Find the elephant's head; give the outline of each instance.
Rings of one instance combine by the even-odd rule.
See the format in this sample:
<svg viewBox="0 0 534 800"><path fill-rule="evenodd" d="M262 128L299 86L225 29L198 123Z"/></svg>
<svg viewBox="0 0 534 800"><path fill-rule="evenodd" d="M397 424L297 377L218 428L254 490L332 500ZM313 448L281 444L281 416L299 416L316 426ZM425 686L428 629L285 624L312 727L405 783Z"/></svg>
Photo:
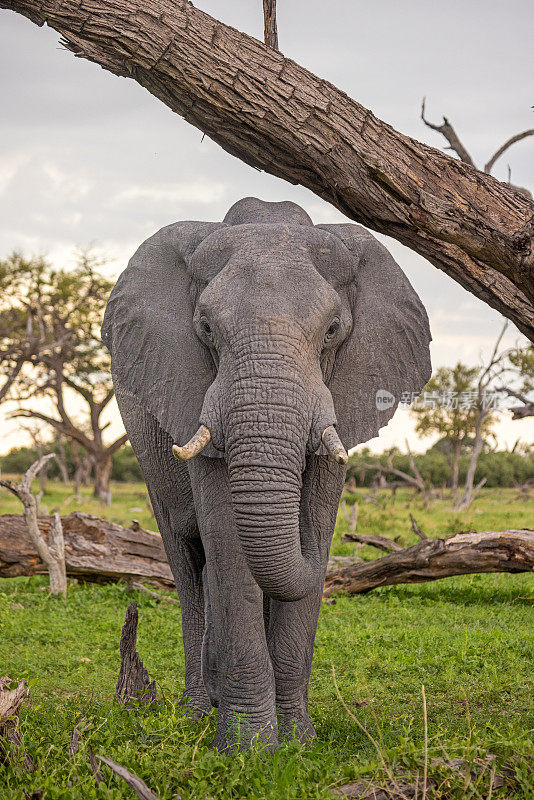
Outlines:
<svg viewBox="0 0 534 800"><path fill-rule="evenodd" d="M316 547L305 539L300 528L302 477L308 454L317 453L344 460L344 450L374 437L393 415L402 392L419 392L430 377L428 317L418 297L388 251L367 230L352 224L314 226L306 213L292 202L266 203L249 197L232 206L223 223L182 222L166 227L142 244L115 286L106 313L102 335L112 354L112 370L117 385L137 396L179 445L177 455L189 457L203 448L202 457L226 458L235 521L247 562L259 586L270 596L289 601L305 595L317 577Z"/></svg>

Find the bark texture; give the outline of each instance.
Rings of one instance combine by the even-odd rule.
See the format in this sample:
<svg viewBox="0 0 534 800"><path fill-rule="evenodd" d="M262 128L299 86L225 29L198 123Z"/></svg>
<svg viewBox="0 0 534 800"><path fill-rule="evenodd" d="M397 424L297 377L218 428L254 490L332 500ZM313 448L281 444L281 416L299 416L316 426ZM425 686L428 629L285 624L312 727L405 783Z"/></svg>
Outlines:
<svg viewBox="0 0 534 800"><path fill-rule="evenodd" d="M160 535L141 529L127 529L116 524L82 512L74 512L62 518L66 572L70 576L99 582L109 580L146 580L154 585L166 588L175 587ZM1 515L0 520L0 577L11 577L46 573L47 569L31 540L22 515ZM50 517L39 517L37 522L40 533L45 543L50 542Z"/></svg>
<svg viewBox="0 0 534 800"><path fill-rule="evenodd" d="M156 0L149 5L137 0L0 0L0 6L23 14L39 25L46 23L62 34L64 45L78 56L89 59L118 75L133 78L173 110L245 163L307 187L356 221L395 238L416 251L477 296L512 320L529 338L534 339L533 202L508 185L394 130L344 93L271 48L201 12L185 0Z"/></svg>
<svg viewBox="0 0 534 800"><path fill-rule="evenodd" d="M364 593L380 586L424 582L464 574L501 572L516 573L534 571L534 529L459 533L445 539L426 539L412 547L392 553L377 560L327 572L324 597L342 591L352 594Z"/></svg>

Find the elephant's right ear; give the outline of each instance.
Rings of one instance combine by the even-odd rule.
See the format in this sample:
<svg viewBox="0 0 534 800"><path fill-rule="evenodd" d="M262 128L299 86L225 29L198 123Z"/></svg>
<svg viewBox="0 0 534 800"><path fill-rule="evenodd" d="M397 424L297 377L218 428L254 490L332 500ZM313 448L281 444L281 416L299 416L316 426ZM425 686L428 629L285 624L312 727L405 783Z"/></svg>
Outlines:
<svg viewBox="0 0 534 800"><path fill-rule="evenodd" d="M113 379L116 387L135 396L158 421L162 428L178 443L187 442L197 429L205 393L215 377L216 371L210 352L200 341L193 328L193 287L187 264L198 245L223 224L200 222L181 222L164 228L141 245L120 277L109 299L102 327L102 337L111 354ZM208 455L216 456L217 452L211 446Z"/></svg>

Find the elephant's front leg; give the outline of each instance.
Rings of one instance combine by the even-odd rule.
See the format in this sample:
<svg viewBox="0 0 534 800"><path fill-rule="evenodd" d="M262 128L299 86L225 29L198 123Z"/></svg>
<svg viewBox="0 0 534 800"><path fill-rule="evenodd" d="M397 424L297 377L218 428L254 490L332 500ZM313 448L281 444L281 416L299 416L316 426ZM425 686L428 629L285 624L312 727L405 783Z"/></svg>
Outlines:
<svg viewBox="0 0 534 800"><path fill-rule="evenodd" d="M206 570L209 592L212 631L209 637L209 646L215 647L216 653L208 660L216 662L218 707L217 733L212 745L222 751L248 748L255 738L262 740L273 750L277 743L277 728L274 675L267 647L263 611L263 595L250 573L242 552L233 520L226 464L222 459L212 459L199 456L190 465L196 512L206 556Z"/></svg>
<svg viewBox="0 0 534 800"><path fill-rule="evenodd" d="M279 739L297 738L303 742L315 737L315 730L308 715L308 687L311 669L315 634L322 594L322 581L320 586L300 601L285 603L271 600L268 633L268 645L275 675L276 705L279 716Z"/></svg>
<svg viewBox="0 0 534 800"><path fill-rule="evenodd" d="M313 656L314 643L330 546L335 524L339 501L344 481L345 470L326 457L310 456L303 480L303 489L301 509L301 526L310 525L319 544L319 554L321 562L321 576L313 590L301 600L287 603L271 600L269 605L268 634L268 645L275 676L276 694L276 704L279 715L279 738L297 738L304 742L316 735L308 713L308 688Z"/></svg>

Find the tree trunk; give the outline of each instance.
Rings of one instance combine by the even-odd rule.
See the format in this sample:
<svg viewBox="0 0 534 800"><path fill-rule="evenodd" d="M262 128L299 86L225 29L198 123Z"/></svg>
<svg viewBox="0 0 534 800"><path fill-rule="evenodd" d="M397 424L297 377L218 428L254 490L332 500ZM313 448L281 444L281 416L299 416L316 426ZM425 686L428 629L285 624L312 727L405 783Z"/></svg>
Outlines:
<svg viewBox="0 0 534 800"><path fill-rule="evenodd" d="M110 476L112 465L112 456L105 454L96 458L94 464L94 484L93 495L102 505L111 506Z"/></svg>
<svg viewBox="0 0 534 800"><path fill-rule="evenodd" d="M61 518L65 548L66 575L99 582L122 579L130 582L147 580L155 586L169 588L174 586L160 535L135 526L129 529L82 512L74 512ZM0 515L0 577L5 578L47 573L47 569L30 538L22 515ZM37 519L38 529L45 545L52 546L50 535L51 519L43 516Z"/></svg>
<svg viewBox="0 0 534 800"><path fill-rule="evenodd" d="M474 479L478 460L483 448L484 442L482 431L484 421L488 415L488 412L479 407L477 414L475 438L467 472L463 497L452 504L455 511L464 511L470 506L476 494L486 481L485 477L475 489L474 484Z"/></svg>
<svg viewBox="0 0 534 800"><path fill-rule="evenodd" d="M57 447L58 451L56 454L56 463L58 467L60 473L61 479L64 484L69 484L69 479L67 463L67 458L64 444L61 438L59 436L56 441L57 441Z"/></svg>
<svg viewBox="0 0 534 800"><path fill-rule="evenodd" d="M148 5L140 0L61 0L0 0L0 6L19 12L39 25L46 23L61 33L64 45L80 57L92 60L115 74L133 78L172 109L244 162L294 183L303 184L357 222L394 237L423 256L485 302L512 320L524 334L534 339L533 219L534 203L512 187L438 151L397 132L338 89L262 43L215 20L184 0L156 0Z"/></svg>
<svg viewBox="0 0 534 800"><path fill-rule="evenodd" d="M463 574L506 572L511 573L532 572L534 568L534 530L509 530L505 531L495 531L460 533L445 539L426 539L414 546L365 563L350 565L341 569L329 570L326 579L324 597L342 591L352 594L364 593L381 586L425 582Z"/></svg>
<svg viewBox="0 0 534 800"><path fill-rule="evenodd" d="M459 461L461 450L461 441L456 440L452 442L451 458L452 460L452 470L451 487L453 495L457 492L459 483Z"/></svg>

